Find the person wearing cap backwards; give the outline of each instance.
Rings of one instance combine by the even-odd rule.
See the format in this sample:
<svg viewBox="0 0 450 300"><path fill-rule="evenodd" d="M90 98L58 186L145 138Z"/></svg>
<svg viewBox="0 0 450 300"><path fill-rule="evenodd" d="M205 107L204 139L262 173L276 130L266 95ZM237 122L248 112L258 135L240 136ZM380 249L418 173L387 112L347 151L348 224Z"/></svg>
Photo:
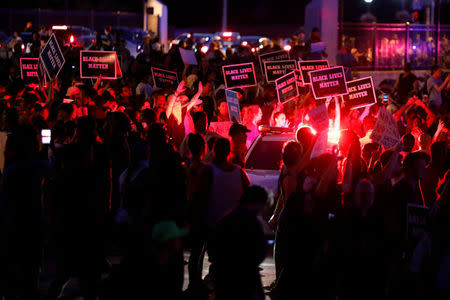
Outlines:
<svg viewBox="0 0 450 300"><path fill-rule="evenodd" d="M247 142L247 133L251 131L247 129L247 127L238 123L233 123L230 128L229 133L230 138L231 136L231 153L229 159L231 162L244 168L245 166L245 155L247 151L246 140Z"/></svg>
<svg viewBox="0 0 450 300"><path fill-rule="evenodd" d="M188 234L188 230L179 228L174 221L160 221L153 227L152 234L153 245L152 250L152 268L150 269L152 280L147 283L153 285L151 289L152 299L178 299L182 296L182 291L184 275L184 263L182 243L182 238Z"/></svg>

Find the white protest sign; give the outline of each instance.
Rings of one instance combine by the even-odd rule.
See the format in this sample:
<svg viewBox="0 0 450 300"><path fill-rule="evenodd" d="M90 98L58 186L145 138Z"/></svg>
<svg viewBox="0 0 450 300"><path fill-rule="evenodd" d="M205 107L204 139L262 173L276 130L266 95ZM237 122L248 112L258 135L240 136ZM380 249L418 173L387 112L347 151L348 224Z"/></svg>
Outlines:
<svg viewBox="0 0 450 300"><path fill-rule="evenodd" d="M323 104L321 105L316 107L308 111L308 115L312 123L312 125L316 130L316 131L320 133L320 132L328 129L329 123L328 112L327 107Z"/></svg>
<svg viewBox="0 0 450 300"><path fill-rule="evenodd" d="M393 116L383 109L379 109L378 117L373 130L370 136L370 139L375 142L382 145L386 148L391 148L398 144L401 140L400 133L399 135L397 124Z"/></svg>
<svg viewBox="0 0 450 300"><path fill-rule="evenodd" d="M179 48L180 54L184 63L190 65L198 65L198 63L193 50L188 50L181 48Z"/></svg>
<svg viewBox="0 0 450 300"><path fill-rule="evenodd" d="M323 130L325 131L321 131L317 136L317 138L312 150L310 158L313 159L311 158L317 157L326 152L328 140L328 130Z"/></svg>

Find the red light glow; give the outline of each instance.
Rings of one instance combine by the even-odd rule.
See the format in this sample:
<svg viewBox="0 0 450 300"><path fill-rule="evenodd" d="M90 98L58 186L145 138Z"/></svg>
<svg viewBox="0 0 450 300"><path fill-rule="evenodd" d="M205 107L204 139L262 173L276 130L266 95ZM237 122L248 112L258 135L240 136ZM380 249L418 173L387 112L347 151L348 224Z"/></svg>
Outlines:
<svg viewBox="0 0 450 300"><path fill-rule="evenodd" d="M285 45L284 48L285 51L290 51L291 49L291 45Z"/></svg>
<svg viewBox="0 0 450 300"><path fill-rule="evenodd" d="M244 41L240 44L243 46L247 46L248 44L248 42L246 41Z"/></svg>
<svg viewBox="0 0 450 300"><path fill-rule="evenodd" d="M232 32L223 32L223 36L226 37L231 37L232 36Z"/></svg>
<svg viewBox="0 0 450 300"><path fill-rule="evenodd" d="M73 43L75 39L73 35L70 35L69 42L72 44Z"/></svg>

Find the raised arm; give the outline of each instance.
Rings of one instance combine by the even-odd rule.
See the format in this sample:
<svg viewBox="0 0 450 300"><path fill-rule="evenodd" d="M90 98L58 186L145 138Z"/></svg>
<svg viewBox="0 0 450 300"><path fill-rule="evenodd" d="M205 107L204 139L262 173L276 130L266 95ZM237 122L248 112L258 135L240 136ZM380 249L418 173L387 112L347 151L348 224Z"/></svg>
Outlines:
<svg viewBox="0 0 450 300"><path fill-rule="evenodd" d="M396 121L400 121L400 119L403 114L406 110L408 108L415 104L417 97L413 97L409 99L408 102L397 111L393 114L393 116Z"/></svg>
<svg viewBox="0 0 450 300"><path fill-rule="evenodd" d="M418 98L415 103L418 106L422 107L426 112L429 118L427 120L427 127L433 126L432 125L436 119L436 115L420 100Z"/></svg>
<svg viewBox="0 0 450 300"><path fill-rule="evenodd" d="M203 88L202 84L200 81L198 87L198 92L194 95L190 101L187 106L187 111L189 112L195 105L199 99L200 95L202 94Z"/></svg>

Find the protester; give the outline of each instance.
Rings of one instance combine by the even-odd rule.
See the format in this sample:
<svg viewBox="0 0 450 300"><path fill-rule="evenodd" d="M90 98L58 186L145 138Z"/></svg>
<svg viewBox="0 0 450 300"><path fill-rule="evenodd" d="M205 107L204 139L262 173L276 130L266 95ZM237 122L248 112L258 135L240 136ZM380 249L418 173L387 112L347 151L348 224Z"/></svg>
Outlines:
<svg viewBox="0 0 450 300"><path fill-rule="evenodd" d="M215 266L214 279L215 277L215 291L216 299L264 299L264 296L258 266L264 259L266 251L266 244L262 227L257 217L263 211L268 199L268 194L264 189L258 186L250 186L243 194L239 201L239 206L220 220L214 233L214 237L211 243L210 251L212 254L212 262Z"/></svg>
<svg viewBox="0 0 450 300"><path fill-rule="evenodd" d="M274 84L267 83L258 65L258 55L282 50L282 40L263 40L259 48L241 45L224 50L219 40L211 41L208 51L191 36L165 52L155 32L144 38L143 51L134 59L129 56L121 36L106 26L86 48L99 51L111 49L122 56L122 75L115 79L106 79L101 75L95 80L81 78L78 66L80 47L59 43L66 62L55 80L39 80L31 84L21 78L20 57L38 56L49 37L49 32L33 33L32 49L21 51L22 39L17 31L8 48L14 50L12 57L3 57L0 80L0 242L0 299L58 298L63 292L89 299L264 299L260 268L267 272L264 254L272 252L264 237L272 228L275 233L275 280L268 295L274 299L355 299L448 298L448 238L449 144L448 91L450 79L441 80L441 70L435 66L425 88L430 102L419 91L416 80L407 62L397 82L392 103L373 98L368 106L352 109L345 103L315 98L310 86L299 86L299 96L279 105ZM256 85L236 88L242 121L230 120L225 92L230 82L225 82L222 66L226 64L254 62ZM307 43L302 32L292 38L290 56L305 59L326 58L326 47L316 28ZM166 80L162 87L156 87L150 75L152 67L176 71L178 82ZM342 48L340 64L349 67L354 63L352 40ZM185 65L179 51L196 47L197 66ZM248 173L254 183L272 187L276 201L263 211L269 194L261 188L250 184ZM317 120L310 111L322 104L327 107ZM63 287L72 276L79 291ZM203 278L205 252L210 260L208 274ZM184 267L187 256L189 281L184 284ZM271 170L257 169L267 162L276 167Z"/></svg>
<svg viewBox="0 0 450 300"><path fill-rule="evenodd" d="M431 77L427 81L427 90L429 94L430 108L433 112L437 112L442 104L442 97L441 92L447 87L450 80L450 76L449 74L443 82L440 77L442 73L441 69L437 64L431 68Z"/></svg>

